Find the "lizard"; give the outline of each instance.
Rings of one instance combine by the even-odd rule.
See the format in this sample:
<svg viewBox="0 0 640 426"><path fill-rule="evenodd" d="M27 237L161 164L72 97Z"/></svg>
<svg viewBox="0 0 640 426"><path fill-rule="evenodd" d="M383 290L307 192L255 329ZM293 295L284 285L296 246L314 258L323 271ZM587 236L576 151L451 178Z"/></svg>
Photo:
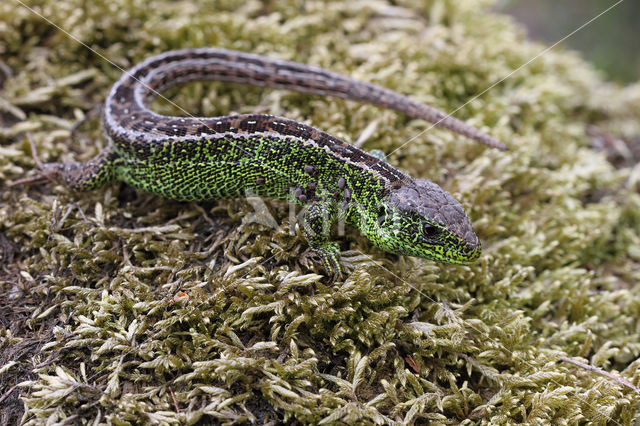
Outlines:
<svg viewBox="0 0 640 426"><path fill-rule="evenodd" d="M376 246L387 252L424 258L451 264L471 264L481 255L481 245L461 204L438 185L427 179L415 179L392 166L380 150L366 152L312 126L282 117L264 114L243 114L214 117L166 116L155 113L148 107L155 96L171 87L193 81L212 80L245 84L355 100L394 110L450 130L497 149L508 149L505 145L483 132L447 114L389 89L309 65L220 48L191 48L165 52L146 59L121 76L107 94L102 115L103 130L108 143L100 153L88 162L38 163L40 177L61 181L74 191L91 191L120 180L141 190L174 200L196 201L242 197L248 189L259 196L285 199L305 206L302 232L332 283L342 275L339 244L329 237L331 225L340 219L356 227Z"/></svg>

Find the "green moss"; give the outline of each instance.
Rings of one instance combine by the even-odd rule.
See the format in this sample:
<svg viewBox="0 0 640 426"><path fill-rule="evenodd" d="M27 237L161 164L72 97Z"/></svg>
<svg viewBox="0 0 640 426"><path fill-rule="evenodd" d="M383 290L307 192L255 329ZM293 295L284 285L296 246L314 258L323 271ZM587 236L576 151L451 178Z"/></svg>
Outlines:
<svg viewBox="0 0 640 426"><path fill-rule="evenodd" d="M373 1L185 2L118 0L106 3L74 0L29 2L36 10L118 66L114 66L12 0L0 5L0 82L0 199L0 339L0 420L29 422L106 420L117 424L269 421L390 423L394 422L475 423L632 423L637 417L640 394L618 382L559 360L566 354L639 384L640 342L640 203L637 165L623 167L594 147L597 138L586 133L587 124L637 144L640 133L640 86L618 87L608 83L572 52L550 51L460 110L457 115L511 145L508 153L487 150L449 132L428 129L429 124L370 106L333 99L221 84L194 84L169 93L173 101L197 116L262 110L304 121L352 142L375 122L375 132L364 140L364 148L394 152L388 160L415 176L431 178L462 199L485 247L481 260L469 268L383 254L351 228L341 240L348 278L327 288L284 202L266 202L281 226L277 231L241 220L254 209L244 200L193 205L167 201L119 185L89 194L75 194L56 184L11 188L4 186L35 168L23 133L30 130L43 161L91 158L104 144L97 119L90 118L71 141L71 126L99 104L121 70L155 53L181 47L220 46L315 64L407 93L450 112L546 48L525 40L522 29L505 17L488 12L491 1ZM157 101L156 110L171 113L171 106Z"/></svg>

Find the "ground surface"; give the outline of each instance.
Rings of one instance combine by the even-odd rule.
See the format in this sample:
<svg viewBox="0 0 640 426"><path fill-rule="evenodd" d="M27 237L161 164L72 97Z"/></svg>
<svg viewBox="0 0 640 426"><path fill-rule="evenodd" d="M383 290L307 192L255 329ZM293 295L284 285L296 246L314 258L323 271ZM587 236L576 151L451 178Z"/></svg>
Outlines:
<svg viewBox="0 0 640 426"><path fill-rule="evenodd" d="M217 84L194 84L166 95L195 116L264 111L303 120L352 143L367 134L363 147L392 153L390 162L417 177L433 179L463 202L485 247L476 266L458 267L381 253L351 228L341 239L347 278L328 288L282 201L266 202L281 227L277 230L242 220L254 210L246 200L197 204L170 202L118 185L81 195L54 184L12 188L5 186L35 168L24 132L30 131L44 161L88 160L103 146L98 119L88 119L71 141L70 128L99 104L122 70L155 53L182 47L219 46L311 63L398 90L450 112L544 50L544 46L525 41L523 31L507 18L487 12L490 1L274 1L270 2L123 0L104 2L36 0L28 4L68 34L11 0L0 3L0 321L0 423L89 422L137 423L256 422L390 423L394 422L574 424L578 423L629 424L638 418L640 371L640 198L639 194L640 85L621 88L607 83L577 56L564 51L547 53L455 114L510 145L509 153L492 151L445 131L427 130L428 124L370 106L306 95ZM618 381L563 360L565 356L611 373ZM153 108L163 113L178 113L160 101Z"/></svg>

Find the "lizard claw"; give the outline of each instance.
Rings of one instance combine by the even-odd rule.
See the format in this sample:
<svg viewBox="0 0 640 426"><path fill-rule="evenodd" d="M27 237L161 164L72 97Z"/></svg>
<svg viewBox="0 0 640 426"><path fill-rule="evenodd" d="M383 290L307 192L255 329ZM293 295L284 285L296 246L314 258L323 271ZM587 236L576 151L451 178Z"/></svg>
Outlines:
<svg viewBox="0 0 640 426"><path fill-rule="evenodd" d="M38 174L35 176L19 179L8 184L7 187L12 187L24 185L29 185L41 183L48 181L57 182L60 177L64 167L60 164L52 163L43 164L39 158L36 146L29 132L27 132L26 135L30 145L32 156L38 168Z"/></svg>

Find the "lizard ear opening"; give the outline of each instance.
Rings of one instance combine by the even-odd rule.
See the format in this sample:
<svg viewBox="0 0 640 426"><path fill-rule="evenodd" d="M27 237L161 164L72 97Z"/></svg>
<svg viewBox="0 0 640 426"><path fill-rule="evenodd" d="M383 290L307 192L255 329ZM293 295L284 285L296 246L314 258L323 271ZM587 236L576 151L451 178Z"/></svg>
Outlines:
<svg viewBox="0 0 640 426"><path fill-rule="evenodd" d="M387 210L385 205L381 203L378 208L377 217L377 221L378 225L382 225L387 219Z"/></svg>

